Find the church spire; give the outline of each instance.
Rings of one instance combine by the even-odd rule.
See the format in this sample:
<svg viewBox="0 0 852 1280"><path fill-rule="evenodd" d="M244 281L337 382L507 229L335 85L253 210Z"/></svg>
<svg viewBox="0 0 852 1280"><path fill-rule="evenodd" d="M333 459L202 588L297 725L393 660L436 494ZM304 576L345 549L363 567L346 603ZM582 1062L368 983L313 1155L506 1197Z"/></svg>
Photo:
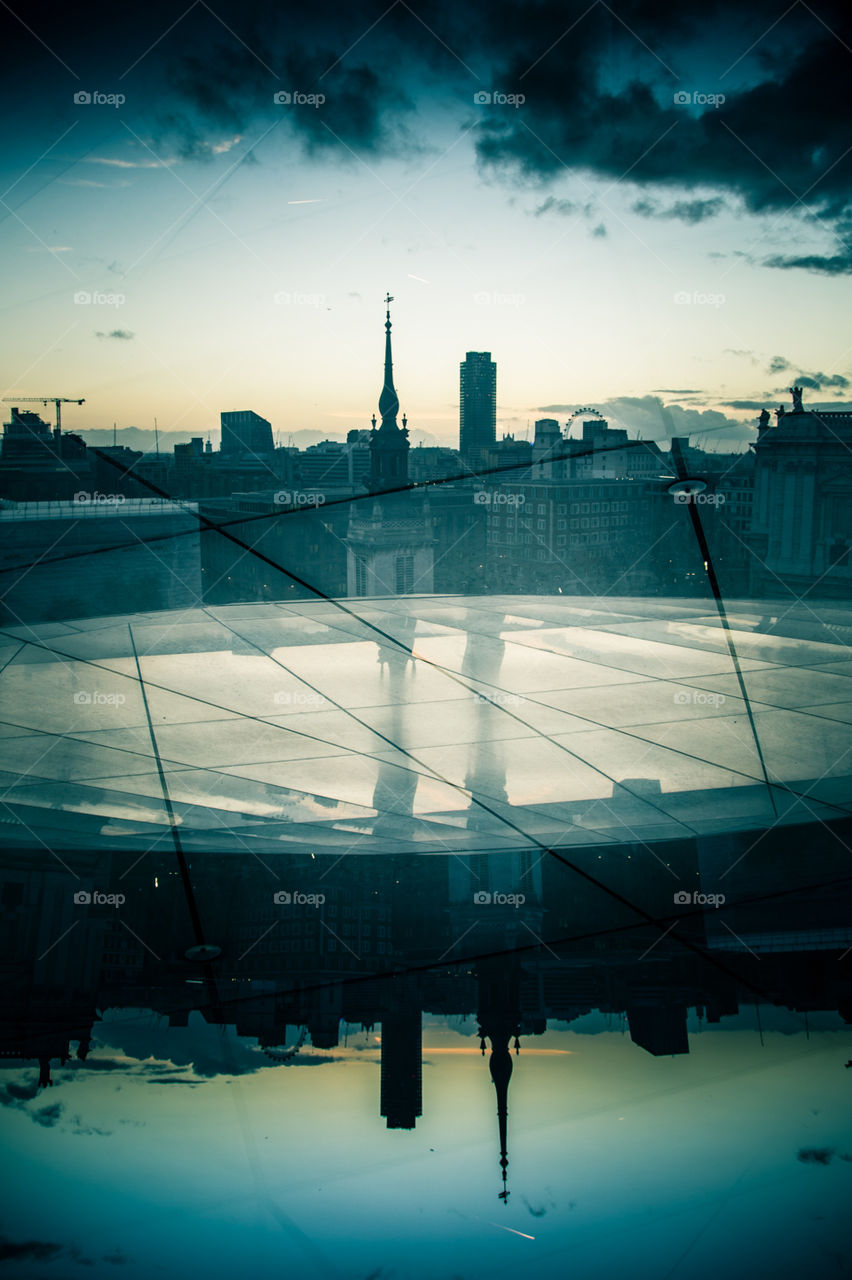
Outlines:
<svg viewBox="0 0 852 1280"><path fill-rule="evenodd" d="M407 418L401 427L397 422L399 401L393 380L390 307L393 298L388 294L385 299L386 304L384 381L378 405L382 422L376 431L374 415L370 441L371 455L371 465L367 488L374 493L386 490L399 490L408 484L408 454L409 446Z"/></svg>
<svg viewBox="0 0 852 1280"><path fill-rule="evenodd" d="M390 304L394 299L387 293L385 300L387 309L385 326L386 332L384 374L384 382L379 401L379 408L382 420L382 427L391 426L396 427L396 416L399 410L399 402L393 381L391 335L392 327L389 308Z"/></svg>

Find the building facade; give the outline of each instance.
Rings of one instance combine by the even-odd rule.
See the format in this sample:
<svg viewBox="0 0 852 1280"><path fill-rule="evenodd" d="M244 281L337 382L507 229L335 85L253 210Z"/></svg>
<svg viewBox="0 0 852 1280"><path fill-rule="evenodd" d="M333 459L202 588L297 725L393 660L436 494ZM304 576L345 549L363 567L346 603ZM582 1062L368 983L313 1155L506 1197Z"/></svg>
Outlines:
<svg viewBox="0 0 852 1280"><path fill-rule="evenodd" d="M460 452L465 463L475 469L487 466L489 450L493 449L496 443L496 389L497 367L489 352L471 352L460 365Z"/></svg>

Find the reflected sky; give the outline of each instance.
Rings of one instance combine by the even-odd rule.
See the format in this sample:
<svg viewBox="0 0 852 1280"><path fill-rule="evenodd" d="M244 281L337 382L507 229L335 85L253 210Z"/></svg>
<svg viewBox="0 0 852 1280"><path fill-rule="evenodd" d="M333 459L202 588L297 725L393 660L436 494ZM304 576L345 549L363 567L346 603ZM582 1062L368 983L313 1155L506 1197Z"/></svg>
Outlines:
<svg viewBox="0 0 852 1280"><path fill-rule="evenodd" d="M588 1276L682 1276L800 1274L816 1263L823 1275L843 1274L849 1249L842 1229L852 1176L852 1118L843 1063L851 1055L852 1035L835 1014L812 1015L807 1039L797 1016L764 1008L762 1044L753 1009L708 1030L692 1018L689 1057L653 1058L633 1045L615 1020L595 1013L523 1044L511 1082L511 1195L500 1204L493 1089L470 1020L424 1017L424 1115L413 1132L387 1131L378 1116L378 1033L356 1032L331 1054L307 1049L290 1066L272 1066L258 1049L194 1015L187 1029L164 1028L153 1013L117 1011L100 1027L87 1064L55 1072L55 1086L30 1102L4 1107L3 1124L15 1175L6 1197L7 1235L61 1246L55 1262L27 1260L26 1275L76 1273L72 1245L94 1264L86 1274L230 1276L248 1268L299 1267L304 1273L333 1276L479 1276L531 1268L539 1277L563 1275L567 1265ZM4 1093L34 1080L29 1070L4 1070ZM38 1117L59 1108L55 1124Z"/></svg>

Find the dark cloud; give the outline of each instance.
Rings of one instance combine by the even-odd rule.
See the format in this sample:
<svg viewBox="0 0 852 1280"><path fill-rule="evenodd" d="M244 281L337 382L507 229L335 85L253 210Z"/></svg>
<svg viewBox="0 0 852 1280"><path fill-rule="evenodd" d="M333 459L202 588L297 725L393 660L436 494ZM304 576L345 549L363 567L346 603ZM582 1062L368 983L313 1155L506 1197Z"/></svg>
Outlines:
<svg viewBox="0 0 852 1280"><path fill-rule="evenodd" d="M814 390L821 390L831 388L842 390L848 389L850 385L850 380L841 374L828 375L821 372L796 374L795 382L804 387Z"/></svg>
<svg viewBox="0 0 852 1280"><path fill-rule="evenodd" d="M668 206L661 206L656 202L647 198L640 199L631 206L634 212L645 218L676 219L688 224L694 225L716 216L727 206L722 196L703 199L679 200Z"/></svg>
<svg viewBox="0 0 852 1280"><path fill-rule="evenodd" d="M813 1164L828 1165L835 1154L835 1148L800 1148L797 1154L797 1160L803 1163Z"/></svg>
<svg viewBox="0 0 852 1280"><path fill-rule="evenodd" d="M828 256L815 254L805 255L775 255L763 260L763 265L769 268L789 270L803 270L816 274L835 276L852 274L852 249L848 252Z"/></svg>
<svg viewBox="0 0 852 1280"><path fill-rule="evenodd" d="M39 1262L50 1261L60 1256L64 1250L61 1244L39 1241L22 1241L16 1242L4 1237L0 1237L0 1263L13 1262Z"/></svg>
<svg viewBox="0 0 852 1280"><path fill-rule="evenodd" d="M548 213L554 213L566 216L571 215L581 210L582 206L572 201L565 199L559 199L553 196L550 196L533 210L534 216L538 217Z"/></svg>
<svg viewBox="0 0 852 1280"><path fill-rule="evenodd" d="M133 332L122 329L116 329L109 332L96 331L95 336L99 339L131 340L136 336Z"/></svg>
<svg viewBox="0 0 852 1280"><path fill-rule="evenodd" d="M852 384L849 378L841 374L828 374L818 371L801 371L792 375L791 385L796 384L811 390L821 390L828 389L847 390ZM773 356L770 361L766 371L772 376L781 373L790 374L797 366L783 356Z"/></svg>
<svg viewBox="0 0 852 1280"><path fill-rule="evenodd" d="M520 175L543 189L568 177L629 184L639 215L699 224L734 203L755 214L791 212L809 232L835 229L841 244L767 257L770 268L838 275L852 272L852 246L846 233L852 213L852 153L846 155L852 122L852 96L848 92L850 20L841 0L823 0L818 15L806 5L782 6L780 0L715 0L711 10L693 0L674 7L659 0L622 0L617 9L576 0L538 0L530 6L496 0L486 9L471 0L437 0L422 19L412 7L371 0L357 6L331 0L321 6L283 7L256 0L193 6L177 17L169 0L156 0L128 11L98 0L72 12L31 0L27 24L9 23L3 86L14 123L39 115L59 128L75 120L68 82L56 80L56 57L72 69L80 84L123 89L128 97L121 117L162 156L204 161L233 151L237 165L254 161L253 144L268 133L299 145L308 155L332 154L343 163L437 148L437 121L469 129L480 166L509 185ZM521 106L476 105L473 94L484 89L525 96ZM574 201L544 190L538 212L575 212ZM322 104L275 104L274 92L324 96ZM33 83L41 86L35 112L31 105ZM32 32L49 33L49 49Z"/></svg>
<svg viewBox="0 0 852 1280"><path fill-rule="evenodd" d="M29 1113L34 1122L43 1127L48 1128L55 1127L60 1121L64 1108L63 1103L57 1102L42 1108L37 1111L30 1111Z"/></svg>

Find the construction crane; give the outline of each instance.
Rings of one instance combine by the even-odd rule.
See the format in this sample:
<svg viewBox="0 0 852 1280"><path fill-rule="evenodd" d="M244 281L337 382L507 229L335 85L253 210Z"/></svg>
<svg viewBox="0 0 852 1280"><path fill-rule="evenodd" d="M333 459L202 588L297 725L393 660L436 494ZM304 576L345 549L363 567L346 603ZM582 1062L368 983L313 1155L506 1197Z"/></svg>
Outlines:
<svg viewBox="0 0 852 1280"><path fill-rule="evenodd" d="M55 435L57 439L61 436L61 403L68 403L82 405L86 399L76 399L63 397L49 396L21 397L12 396L2 398L2 402L6 402L18 404L23 403L39 403L45 406L52 402L55 406L56 417L55 430Z"/></svg>

